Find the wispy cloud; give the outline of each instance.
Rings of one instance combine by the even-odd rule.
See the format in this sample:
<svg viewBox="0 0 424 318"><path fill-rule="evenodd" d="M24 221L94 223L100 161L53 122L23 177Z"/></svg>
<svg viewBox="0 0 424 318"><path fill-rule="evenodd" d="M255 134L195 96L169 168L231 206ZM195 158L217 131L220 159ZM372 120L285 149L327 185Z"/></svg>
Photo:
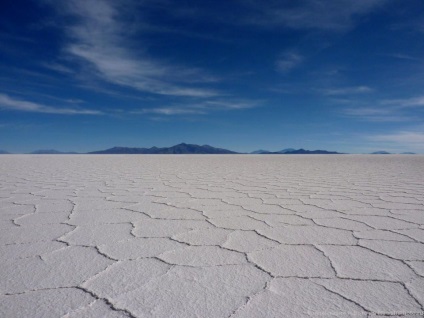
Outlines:
<svg viewBox="0 0 424 318"><path fill-rule="evenodd" d="M259 101L250 101L238 100L234 101L212 100L195 103L180 105L175 105L163 107L145 108L138 110L133 111L132 113L137 114L153 114L169 116L174 115L204 115L215 111L230 110L236 110L252 108L257 107L263 102Z"/></svg>
<svg viewBox="0 0 424 318"><path fill-rule="evenodd" d="M335 96L336 95L344 95L363 94L373 92L373 89L367 86L355 86L351 87L344 87L336 88L322 89L319 91L325 95Z"/></svg>
<svg viewBox="0 0 424 318"><path fill-rule="evenodd" d="M382 101L382 104L387 105L391 105L396 108L410 108L423 107L424 105L424 96L420 96L416 97L403 99L394 99L386 100Z"/></svg>
<svg viewBox="0 0 424 318"><path fill-rule="evenodd" d="M51 2L63 13L74 18L74 23L64 27L69 40L63 49L66 53L84 66L85 72L108 82L146 92L163 95L199 97L209 97L219 95L217 91L213 89L193 86L193 82L204 83L210 82L212 77L204 75L200 70L167 64L149 57L146 51L146 45L141 49L133 50L134 43L130 41L132 26L125 24L122 14L125 10L122 1L94 0L76 0L63 2ZM52 66L58 70L57 65Z"/></svg>
<svg viewBox="0 0 424 318"><path fill-rule="evenodd" d="M272 26L279 25L295 29L317 29L331 31L342 31L350 28L354 25L356 17L367 14L388 1L386 0L355 0L357 1L345 0L332 1L324 0L306 0L294 2L282 1L273 1L251 0L249 1L242 1L247 5L252 7L255 11L247 22L260 25Z"/></svg>
<svg viewBox="0 0 424 318"><path fill-rule="evenodd" d="M0 93L0 109L5 109L9 110L29 112L46 113L54 114L73 115L100 115L103 113L95 110L83 109L66 108L54 107L40 104L32 102L11 97L8 95Z"/></svg>
<svg viewBox="0 0 424 318"><path fill-rule="evenodd" d="M191 115L195 114L197 115L202 114L206 114L207 113L203 110L194 108L186 107L159 107L155 108L143 109L136 111L132 112L135 114L155 114L168 116L175 115Z"/></svg>
<svg viewBox="0 0 424 318"><path fill-rule="evenodd" d="M247 109L257 107L262 104L262 101L258 101L236 100L232 100L234 101L228 100L212 100L204 102L203 107L206 108L216 110L222 109L227 110Z"/></svg>
<svg viewBox="0 0 424 318"><path fill-rule="evenodd" d="M405 143L420 144L423 148L424 146L424 132L423 132L402 131L397 133L391 134L377 135L370 138L377 141L384 141L400 143Z"/></svg>
<svg viewBox="0 0 424 318"><path fill-rule="evenodd" d="M413 151L420 152L424 151L424 131L398 131L398 132L368 136L367 139L376 142L380 143L386 146L392 147L396 149L400 149L400 151Z"/></svg>
<svg viewBox="0 0 424 318"><path fill-rule="evenodd" d="M75 71L68 67L59 63L54 63L48 62L50 63L42 63L42 66L50 70L54 70L53 71L65 74L75 74Z"/></svg>
<svg viewBox="0 0 424 318"><path fill-rule="evenodd" d="M276 67L279 72L286 73L290 72L290 71L298 66L302 63L304 58L299 54L295 52L286 52L282 54L281 54L277 61L276 62Z"/></svg>
<svg viewBox="0 0 424 318"><path fill-rule="evenodd" d="M422 61L422 59L417 58L407 54L397 53L393 54L387 54L385 55L394 58L403 60L416 61Z"/></svg>
<svg viewBox="0 0 424 318"><path fill-rule="evenodd" d="M421 14L419 18L415 18L393 24L391 27L392 30L400 30L404 29L411 30L415 32L420 32L424 33L424 16Z"/></svg>
<svg viewBox="0 0 424 318"><path fill-rule="evenodd" d="M346 116L355 117L362 120L374 122L407 122L416 120L415 116L409 116L404 114L400 114L400 113L393 109L385 109L369 107L361 107L357 108L348 108L343 110L343 114Z"/></svg>
<svg viewBox="0 0 424 318"><path fill-rule="evenodd" d="M394 122L419 121L421 118L414 115L414 111L418 108L424 108L424 96L401 99L387 99L374 102L372 106L349 107L342 110L342 114L349 116L356 117L363 120L385 122Z"/></svg>

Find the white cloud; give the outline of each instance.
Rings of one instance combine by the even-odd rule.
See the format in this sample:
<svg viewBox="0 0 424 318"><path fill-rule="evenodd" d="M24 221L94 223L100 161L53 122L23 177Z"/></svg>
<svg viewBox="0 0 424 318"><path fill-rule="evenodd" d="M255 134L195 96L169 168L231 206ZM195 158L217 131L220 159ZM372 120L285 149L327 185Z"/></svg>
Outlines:
<svg viewBox="0 0 424 318"><path fill-rule="evenodd" d="M204 108L219 109L235 110L240 109L244 109L253 108L259 106L260 103L261 105L261 101L253 101L239 100L231 101L225 100L227 101L219 100L210 100L212 101L208 101L204 102L203 106Z"/></svg>
<svg viewBox="0 0 424 318"><path fill-rule="evenodd" d="M343 109L342 112L344 115L356 117L367 121L386 122L393 122L418 121L421 119L413 114L416 108L420 108L424 106L424 96L401 99L397 99L383 100L375 102L373 107L352 107Z"/></svg>
<svg viewBox="0 0 424 318"><path fill-rule="evenodd" d="M29 112L48 113L52 114L75 115L99 115L103 113L95 110L81 109L63 108L48 106L32 102L14 98L9 96L5 94L0 94L0 109L7 109L11 110Z"/></svg>
<svg viewBox="0 0 424 318"><path fill-rule="evenodd" d="M298 66L303 62L303 58L300 54L293 52L287 52L282 54L276 62L276 64L277 70L283 73L287 73L291 71L293 69Z"/></svg>
<svg viewBox="0 0 424 318"><path fill-rule="evenodd" d="M398 132L368 136L367 139L377 143L385 148L390 147L396 151L400 152L407 151L420 152L424 152L424 131L398 131Z"/></svg>
<svg viewBox="0 0 424 318"><path fill-rule="evenodd" d="M188 107L184 108L185 107L157 107L159 108L155 108L143 109L139 111L135 111L132 113L137 114L153 114L164 115L168 116L175 115L198 114L205 114L205 112L199 109L192 108Z"/></svg>
<svg viewBox="0 0 424 318"><path fill-rule="evenodd" d="M53 71L65 74L74 74L75 72L71 69L68 67L58 63L43 63L42 66Z"/></svg>
<svg viewBox="0 0 424 318"><path fill-rule="evenodd" d="M358 116L372 116L377 115L375 116L382 115L388 115L392 114L392 110L386 109L376 108L372 108L363 107L359 108L349 108L344 110L345 113L349 115Z"/></svg>
<svg viewBox="0 0 424 318"><path fill-rule="evenodd" d="M421 61L421 59L411 56L407 54L397 53L393 54L387 54L387 56L392 57L397 59L413 61Z"/></svg>
<svg viewBox="0 0 424 318"><path fill-rule="evenodd" d="M382 104L388 105L392 105L397 108L411 108L420 107L424 106L424 96L420 96L416 97L403 99L396 99L386 100L382 101Z"/></svg>
<svg viewBox="0 0 424 318"><path fill-rule="evenodd" d="M145 108L131 112L137 114L154 114L170 116L173 115L185 115L189 114L194 115L204 115L210 113L214 111L231 110L235 110L246 109L256 107L262 102L258 101L250 101L238 100L232 101L214 100L204 101L204 102L181 105L177 105L164 107L149 108Z"/></svg>
<svg viewBox="0 0 424 318"><path fill-rule="evenodd" d="M285 1L271 0L266 1L262 0L252 0L248 1L242 0L246 5L250 5L255 12L247 22L255 24L270 26L275 25L280 25L295 29L318 29L330 31L342 31L351 28L354 24L355 20L358 16L367 14L388 1L386 0L311 0L304 0L292 2Z"/></svg>
<svg viewBox="0 0 424 318"><path fill-rule="evenodd" d="M64 13L71 16L75 19L73 24L64 28L70 40L65 46L64 50L71 57L85 65L85 70L98 77L108 82L155 94L179 96L202 97L209 97L219 95L216 90L188 86L188 83L199 82L210 82L211 77L203 74L200 70L169 65L153 59L148 56L145 50L135 50L130 47L134 44L129 39L132 27L124 23L121 15L123 10L122 1L94 0L75 0L63 2L59 5L53 1L60 11L64 9Z"/></svg>
<svg viewBox="0 0 424 318"><path fill-rule="evenodd" d="M373 91L373 89L367 86L355 86L351 87L332 88L320 90L324 95L345 95L360 94L369 93Z"/></svg>
<svg viewBox="0 0 424 318"><path fill-rule="evenodd" d="M402 131L397 133L391 134L379 135L373 136L370 138L376 141L386 141L396 143L418 144L424 147L424 132L423 132Z"/></svg>
<svg viewBox="0 0 424 318"><path fill-rule="evenodd" d="M251 25L268 28L273 27L284 27L299 30L319 30L335 32L345 31L355 26L360 17L369 14L391 0L299 0L295 1L285 0L237 0L230 2L239 6L236 10L221 10L220 15L213 11L202 10L202 5L197 6L185 6L177 1L168 1L168 4L162 8L177 17L181 18L202 20L207 19L212 20L218 23L228 23L240 25Z"/></svg>

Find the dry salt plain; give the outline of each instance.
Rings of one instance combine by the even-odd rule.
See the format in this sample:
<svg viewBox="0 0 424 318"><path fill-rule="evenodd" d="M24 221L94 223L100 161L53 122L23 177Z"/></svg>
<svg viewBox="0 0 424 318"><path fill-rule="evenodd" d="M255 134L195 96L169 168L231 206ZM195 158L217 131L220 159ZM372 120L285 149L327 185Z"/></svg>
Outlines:
<svg viewBox="0 0 424 318"><path fill-rule="evenodd" d="M367 156L357 155L257 156L253 155L127 156L61 155L55 156L6 155L0 157L0 257L0 317L306 317L373 317L377 315L422 316L424 301L424 156Z"/></svg>

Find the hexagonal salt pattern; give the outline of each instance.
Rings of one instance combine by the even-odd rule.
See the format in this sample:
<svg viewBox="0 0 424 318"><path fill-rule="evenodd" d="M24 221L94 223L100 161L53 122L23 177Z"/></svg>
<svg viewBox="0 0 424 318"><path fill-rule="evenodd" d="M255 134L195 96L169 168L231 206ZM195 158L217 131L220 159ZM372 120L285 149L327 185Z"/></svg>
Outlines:
<svg viewBox="0 0 424 318"><path fill-rule="evenodd" d="M424 312L424 156L266 156L233 155L153 156L38 156L6 155L0 158L0 317L107 317L302 317L335 316L339 317L418 316Z"/></svg>

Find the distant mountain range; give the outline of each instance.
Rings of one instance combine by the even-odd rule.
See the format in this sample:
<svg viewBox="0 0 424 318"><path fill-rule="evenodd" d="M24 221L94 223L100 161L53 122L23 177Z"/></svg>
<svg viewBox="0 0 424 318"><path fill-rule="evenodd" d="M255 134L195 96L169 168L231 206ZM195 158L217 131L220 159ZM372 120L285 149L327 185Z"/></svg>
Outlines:
<svg viewBox="0 0 424 318"><path fill-rule="evenodd" d="M98 151L91 152L88 154L238 154L238 152L231 151L226 149L211 147L213 146L206 145L198 146L200 145L182 143L171 147L166 147L160 148L156 147L148 148L140 148L118 147L114 147L109 149ZM254 154L341 154L333 151L319 150L313 150L313 151L302 149L298 149L289 148L274 152L263 150L258 150L251 153Z"/></svg>
<svg viewBox="0 0 424 318"><path fill-rule="evenodd" d="M276 153L279 153L284 154L291 153L296 151L296 149L292 148L287 148L282 150L281 150ZM302 150L304 149L300 149L298 150Z"/></svg>
<svg viewBox="0 0 424 318"><path fill-rule="evenodd" d="M389 154L394 154L386 151L375 151L377 152L373 152L369 154L384 154L382 155ZM401 154L417 154L413 152L401 152L403 153L398 153Z"/></svg>
<svg viewBox="0 0 424 318"><path fill-rule="evenodd" d="M30 153L31 154L77 154L77 152L63 152L52 149L44 149L40 150L37 150Z"/></svg>
<svg viewBox="0 0 424 318"><path fill-rule="evenodd" d="M375 152L369 153L372 154L392 154L386 151L377 151Z"/></svg>
<svg viewBox="0 0 424 318"><path fill-rule="evenodd" d="M221 148L213 147L209 145L201 145L181 143L170 147L154 147L148 148L126 147L115 147L104 150L95 151L86 153L84 154L241 154L241 153ZM335 151L319 150L308 150L302 149L287 148L279 151L271 151L262 149L251 152L250 154L344 154ZM83 154L85 153L71 152L64 152L52 149L44 149L31 152L28 154L35 154L39 155L50 154ZM386 151L376 151L369 154L392 154ZM0 150L0 154L11 154L4 150ZM400 154L416 154L412 152L404 152Z"/></svg>
<svg viewBox="0 0 424 318"><path fill-rule="evenodd" d="M254 152L251 153L253 154L343 154L338 152L323 150L312 150L298 149L289 148L274 152L262 150L258 150Z"/></svg>
<svg viewBox="0 0 424 318"><path fill-rule="evenodd" d="M261 150L252 151L251 154L258 154L269 153L269 151L268 150L264 150L260 149Z"/></svg>
<svg viewBox="0 0 424 318"><path fill-rule="evenodd" d="M250 153L252 154L285 154L290 153L294 151L296 151L296 149L292 148L287 148L282 150L274 152L266 150L257 150Z"/></svg>
<svg viewBox="0 0 424 318"><path fill-rule="evenodd" d="M236 154L238 153L226 149L211 147L213 146L206 145L198 146L200 145L182 143L171 147L164 147L160 148L156 147L146 148L137 148L119 147L115 147L108 149L99 151L89 152L89 154Z"/></svg>

